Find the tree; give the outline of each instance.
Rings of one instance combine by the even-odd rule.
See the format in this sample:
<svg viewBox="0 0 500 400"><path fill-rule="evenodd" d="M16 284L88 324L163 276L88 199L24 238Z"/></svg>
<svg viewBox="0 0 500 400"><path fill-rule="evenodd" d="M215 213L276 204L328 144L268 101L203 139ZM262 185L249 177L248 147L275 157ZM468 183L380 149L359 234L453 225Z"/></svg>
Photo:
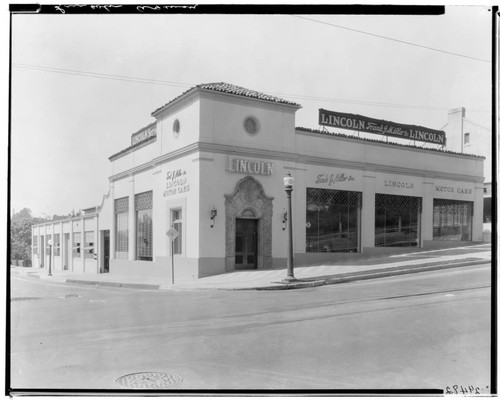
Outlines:
<svg viewBox="0 0 500 400"><path fill-rule="evenodd" d="M22 210L16 213L11 217L10 226L10 258L14 260L31 260L32 229L32 225L43 222L44 220L40 218L33 218L31 215L31 210L27 208L23 208Z"/></svg>

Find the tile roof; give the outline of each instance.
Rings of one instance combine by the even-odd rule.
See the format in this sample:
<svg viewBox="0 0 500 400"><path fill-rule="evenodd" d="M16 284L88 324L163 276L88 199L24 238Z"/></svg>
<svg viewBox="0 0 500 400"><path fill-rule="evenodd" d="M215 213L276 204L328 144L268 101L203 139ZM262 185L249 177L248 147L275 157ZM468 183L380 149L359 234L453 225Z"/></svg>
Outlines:
<svg viewBox="0 0 500 400"><path fill-rule="evenodd" d="M243 87L223 82L213 83L199 84L183 93L166 104L153 111L152 116L156 113L187 94L198 89L224 93L261 100L281 104L297 107L301 107L301 105L293 102L260 92L244 88Z"/></svg>

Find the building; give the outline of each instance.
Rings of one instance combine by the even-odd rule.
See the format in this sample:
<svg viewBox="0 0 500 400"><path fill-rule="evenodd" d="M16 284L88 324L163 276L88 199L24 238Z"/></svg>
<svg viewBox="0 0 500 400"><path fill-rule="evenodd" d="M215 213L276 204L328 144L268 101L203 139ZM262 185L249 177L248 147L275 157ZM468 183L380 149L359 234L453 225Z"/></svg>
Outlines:
<svg viewBox="0 0 500 400"><path fill-rule="evenodd" d="M492 134L491 129L480 125L470 120L466 116L466 109L463 107L449 110L447 123L443 129L446 131L447 139L446 149L465 154L473 154L485 157L484 168L484 175L485 179L484 186L484 208L483 216L484 224L483 228L485 241L491 241L492 202Z"/></svg>
<svg viewBox="0 0 500 400"><path fill-rule="evenodd" d="M292 197L293 209L294 248L297 265L311 265L363 253L376 252L386 247L425 247L451 241L481 241L483 218L483 157L415 146L390 143L295 126L295 114L300 105L279 98L225 83L197 85L151 113L155 121L132 135L130 146L111 156L112 174L109 178L110 190L99 206L75 218L33 226L33 265L47 265L50 251L53 269L79 272L153 276L170 279L174 261L176 282L242 269L285 268L287 252L287 202L282 179L290 172L295 181ZM438 131L431 138L442 140ZM47 249L48 239L53 239L53 245ZM404 132L404 127L398 127L393 132Z"/></svg>

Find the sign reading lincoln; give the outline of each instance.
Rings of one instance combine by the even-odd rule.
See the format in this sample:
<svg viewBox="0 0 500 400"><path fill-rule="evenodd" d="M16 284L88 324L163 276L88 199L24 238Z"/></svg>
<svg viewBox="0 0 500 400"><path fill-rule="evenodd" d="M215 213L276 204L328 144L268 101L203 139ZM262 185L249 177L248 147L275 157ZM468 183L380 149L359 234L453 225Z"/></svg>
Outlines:
<svg viewBox="0 0 500 400"><path fill-rule="evenodd" d="M321 109L319 109L319 124L321 125L371 133L394 137L404 139L413 140L442 145L445 145L446 141L445 132L415 125L406 125L372 118L354 114L342 113Z"/></svg>

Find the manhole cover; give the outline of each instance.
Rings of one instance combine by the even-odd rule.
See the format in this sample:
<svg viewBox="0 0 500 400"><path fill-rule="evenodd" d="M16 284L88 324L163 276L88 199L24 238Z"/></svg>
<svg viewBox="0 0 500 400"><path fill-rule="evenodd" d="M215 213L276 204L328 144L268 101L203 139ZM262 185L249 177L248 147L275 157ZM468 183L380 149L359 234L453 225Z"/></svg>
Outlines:
<svg viewBox="0 0 500 400"><path fill-rule="evenodd" d="M182 377L178 375L174 374L165 373L157 372L143 372L141 373L136 373L123 376L117 379L116 382L121 385L127 387L135 389L159 389L168 387L177 384L182 381Z"/></svg>

